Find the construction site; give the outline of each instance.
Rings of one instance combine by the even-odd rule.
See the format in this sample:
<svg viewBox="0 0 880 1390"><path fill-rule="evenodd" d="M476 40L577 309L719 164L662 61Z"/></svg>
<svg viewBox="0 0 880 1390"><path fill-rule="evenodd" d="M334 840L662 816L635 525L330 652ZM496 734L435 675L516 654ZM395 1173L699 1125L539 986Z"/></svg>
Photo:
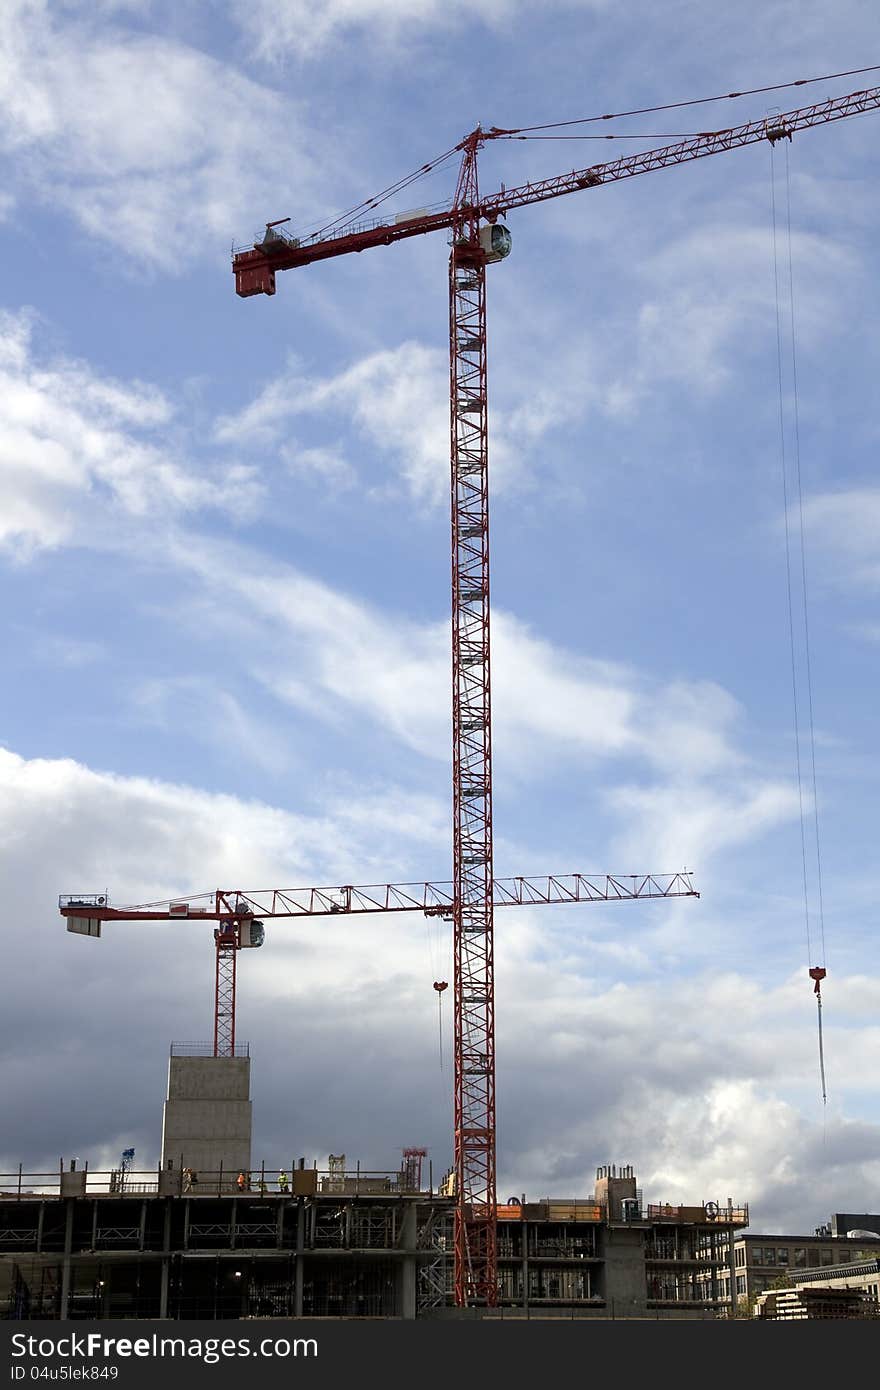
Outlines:
<svg viewBox="0 0 880 1390"><path fill-rule="evenodd" d="M406 1147L393 1171L371 1172L341 1153L317 1160L295 1155L278 1168L253 1164L248 1046L237 1043L234 1055L215 1056L210 1044L172 1044L162 1122L161 1163L152 1172L137 1168L135 1150L125 1150L113 1171L96 1171L77 1159L60 1159L57 1171L0 1173L0 1316L9 1320L211 1320L293 1318L398 1319L727 1319L739 1317L880 1319L880 1214L838 1214L808 1237L750 1234L748 1206L729 1197L686 1205L646 1200L631 1165L602 1165L591 1193L581 1197L513 1195L496 1205L497 1297L489 1308L456 1305L454 1256L455 1170L436 1175L425 1147Z"/></svg>
<svg viewBox="0 0 880 1390"><path fill-rule="evenodd" d="M408 179L305 238L287 231L287 218L269 222L252 243L233 252L234 289L241 299L275 295L278 274L440 231L448 240L451 499L452 880L260 890L234 887L136 905L90 891L61 895L59 911L68 932L96 942L114 922L179 922L213 935L213 1035L207 1042L171 1044L158 1165L144 1172L129 1149L112 1171L98 1171L66 1155L54 1171L0 1173L0 1307L8 1319L536 1318L585 1319L712 1319L742 1316L739 1299L758 1290L745 1282L737 1244L750 1222L746 1194L693 1193L690 1203L668 1203L663 1192L644 1194L628 1162L598 1166L592 1191L580 1194L498 1193L494 914L517 908L700 898L689 871L616 874L564 873L496 878L494 870L492 711L490 671L489 424L486 277L511 252L510 213L573 193L591 196L616 182L753 145L776 146L810 129L880 109L880 89L872 88L543 179L485 194L479 189L478 156L486 144L518 132L477 126L454 147L460 170L450 205L393 215L380 210ZM273 1166L253 1163L251 1058L236 1026L240 952L262 948L267 924L298 918L413 913L449 925L453 978L432 981L439 1000L448 988L453 1012L453 1134L437 1172L432 1155L417 1145L391 1155L388 1171L365 1170L350 1154L276 1155ZM764 1299L765 1316L805 1316L810 1297ZM817 1007L821 1050L823 960L807 963ZM871 1248L842 1236L841 1261ZM836 1310L847 1302L841 1292L816 1303Z"/></svg>
<svg viewBox="0 0 880 1390"><path fill-rule="evenodd" d="M136 1170L131 1150L110 1174L62 1158L57 1173L0 1175L0 1307L10 1319L435 1318L490 1314L490 1310L456 1308L454 1273L454 1174L434 1175L424 1148L406 1148L395 1172L365 1171L342 1155L329 1155L324 1164L297 1155L284 1168L251 1167L250 1059L244 1046L222 1058L196 1044L175 1044L171 1050L162 1134L162 1163L152 1174ZM645 1203L632 1168L600 1167L592 1194L576 1199L512 1197L496 1207L498 1293L490 1315L502 1317L713 1318L722 1306L721 1281L733 1273L733 1238L748 1222L748 1208L710 1201L691 1206Z"/></svg>

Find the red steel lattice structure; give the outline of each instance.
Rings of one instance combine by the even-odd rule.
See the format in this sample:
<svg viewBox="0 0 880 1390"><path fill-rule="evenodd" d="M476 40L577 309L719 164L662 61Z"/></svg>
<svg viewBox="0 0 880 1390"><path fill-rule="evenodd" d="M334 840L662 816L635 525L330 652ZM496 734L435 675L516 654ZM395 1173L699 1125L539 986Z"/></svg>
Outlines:
<svg viewBox="0 0 880 1390"><path fill-rule="evenodd" d="M456 1201L454 1229L456 1302L496 1303L496 1144L490 632L488 450L485 280L487 255L480 241L477 170L478 136L472 135L467 142L454 204L464 210L453 225L449 272L451 441L454 968L454 1162Z"/></svg>
<svg viewBox="0 0 880 1390"><path fill-rule="evenodd" d="M237 958L240 941L240 929L237 923L233 922L220 927L215 931L216 953L214 1027L213 1043L215 1056L235 1056L236 979L237 971Z"/></svg>
<svg viewBox="0 0 880 1390"><path fill-rule="evenodd" d="M414 912L452 920L454 888L452 881L239 891L218 890L210 893L139 905L112 907L106 895L61 895L58 907L72 932L99 937L102 923L117 921L216 921L213 1050L215 1056L235 1056L237 954L240 949L261 944L264 919ZM664 875L603 876L578 874L505 878L494 880L494 907L640 900L648 898L699 897L687 872Z"/></svg>
<svg viewBox="0 0 880 1390"><path fill-rule="evenodd" d="M880 107L880 89L873 88L727 129L671 142L661 147L480 198L476 154L486 140L515 136L518 131L478 127L459 144L463 162L451 207L390 222L337 226L300 241L267 224L265 239L232 258L239 296L275 293L275 272L441 229L450 230L450 351L452 495L453 749L455 1004L455 1168L458 1198L456 1225L456 1302L496 1302L495 1214L495 1125L490 682L485 267L495 256L483 233L511 210L758 142L791 138L794 132Z"/></svg>

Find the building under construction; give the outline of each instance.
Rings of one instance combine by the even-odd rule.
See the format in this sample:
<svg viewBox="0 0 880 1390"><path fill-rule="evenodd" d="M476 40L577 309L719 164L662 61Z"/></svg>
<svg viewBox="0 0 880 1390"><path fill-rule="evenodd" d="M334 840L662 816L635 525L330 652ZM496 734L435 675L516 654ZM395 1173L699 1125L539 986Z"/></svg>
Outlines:
<svg viewBox="0 0 880 1390"><path fill-rule="evenodd" d="M499 1305L495 1309L463 1310L454 1307L454 1183L450 1173L435 1184L424 1149L407 1149L397 1171L368 1172L334 1154L322 1168L300 1156L276 1168L251 1166L250 1059L244 1046L232 1057L204 1056L196 1043L172 1046L159 1167L149 1172L137 1171L128 1157L112 1172L94 1172L77 1160L61 1161L54 1173L17 1172L0 1176L0 1307L5 1318L40 1319L375 1317L538 1316L622 1318L714 1317L722 1306L722 1284L734 1274L734 1234L749 1223L747 1208L709 1201L691 1206L645 1204L631 1167L599 1168L593 1193L583 1198L530 1200L523 1194L497 1207Z"/></svg>

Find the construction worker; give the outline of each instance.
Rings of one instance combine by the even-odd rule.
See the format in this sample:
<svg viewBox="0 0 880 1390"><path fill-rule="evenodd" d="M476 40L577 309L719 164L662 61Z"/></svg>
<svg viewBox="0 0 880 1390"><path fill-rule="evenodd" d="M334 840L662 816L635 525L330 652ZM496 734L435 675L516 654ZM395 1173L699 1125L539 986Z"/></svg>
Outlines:
<svg viewBox="0 0 880 1390"><path fill-rule="evenodd" d="M248 1179L243 1169L239 1173L236 1181L239 1192L245 1192L248 1185Z"/></svg>
<svg viewBox="0 0 880 1390"><path fill-rule="evenodd" d="M278 1186L279 1192L287 1193L289 1190L288 1177L285 1171L280 1171L278 1179Z"/></svg>

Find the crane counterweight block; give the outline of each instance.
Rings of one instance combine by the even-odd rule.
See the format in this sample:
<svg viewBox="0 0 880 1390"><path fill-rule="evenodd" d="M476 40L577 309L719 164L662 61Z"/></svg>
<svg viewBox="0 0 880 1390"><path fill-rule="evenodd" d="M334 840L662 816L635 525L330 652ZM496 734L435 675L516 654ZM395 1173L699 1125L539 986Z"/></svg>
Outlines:
<svg viewBox="0 0 880 1390"><path fill-rule="evenodd" d="M264 254L254 251L237 254L234 259L233 266L236 283L236 294L242 297L249 297L259 294L274 295L276 291L275 280L275 270L268 262Z"/></svg>

